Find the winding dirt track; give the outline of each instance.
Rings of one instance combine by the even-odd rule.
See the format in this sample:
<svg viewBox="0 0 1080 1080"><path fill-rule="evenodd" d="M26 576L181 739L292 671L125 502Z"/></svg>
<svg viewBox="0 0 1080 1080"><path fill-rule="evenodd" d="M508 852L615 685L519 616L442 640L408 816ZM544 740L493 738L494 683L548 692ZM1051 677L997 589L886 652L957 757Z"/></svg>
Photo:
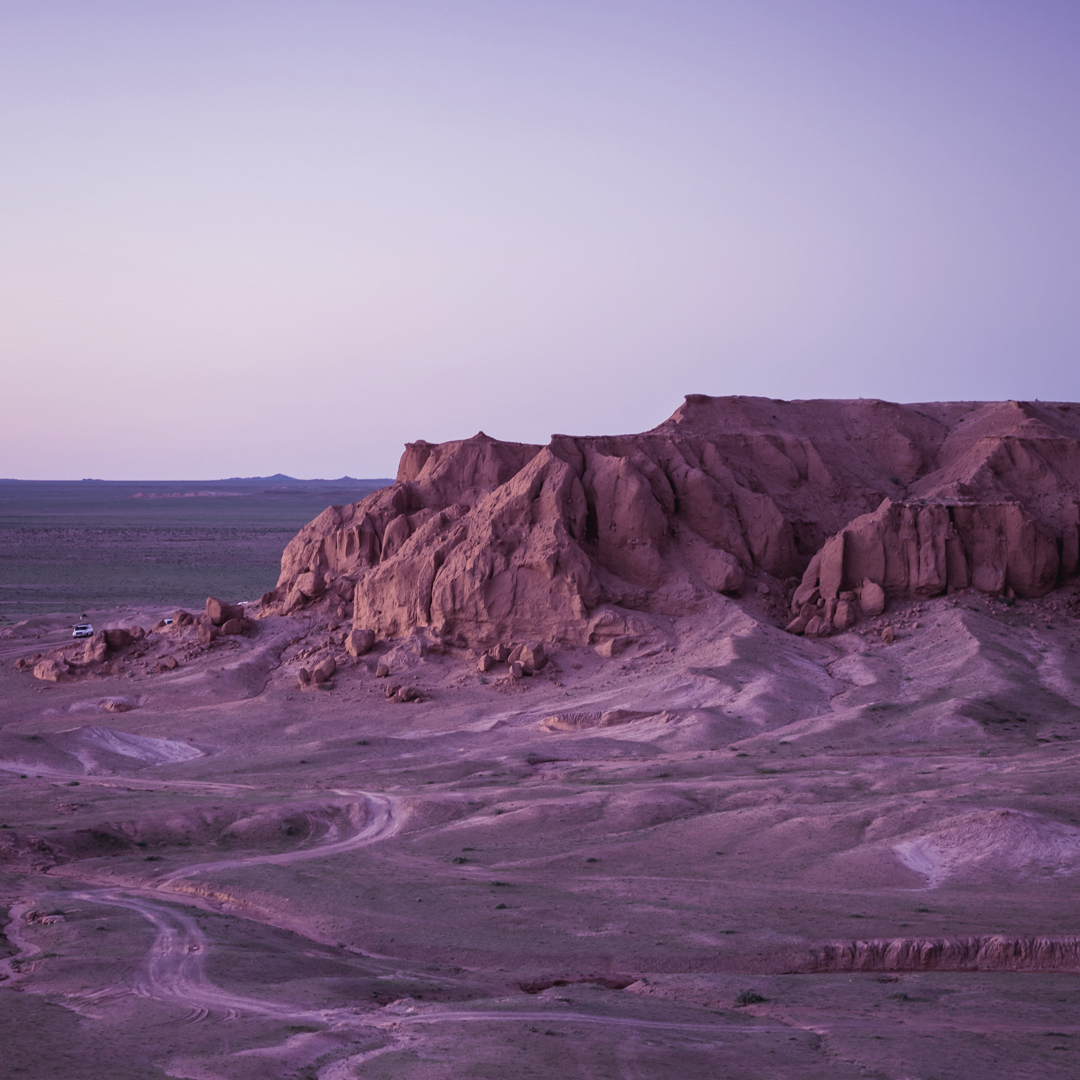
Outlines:
<svg viewBox="0 0 1080 1080"><path fill-rule="evenodd" d="M336 790L334 794L355 798L365 809L364 824L346 837L333 829L323 841L311 847L280 853L191 864L148 888L96 887L82 890L72 895L86 902L136 911L156 929L155 941L131 985L112 985L82 996L82 1000L97 1001L130 993L189 1008L188 1021L198 1021L215 1011L228 1021L243 1013L286 1019L304 1019L325 1022L346 1018L327 1011L311 1012L229 993L209 981L205 971L210 944L194 917L173 905L156 898L156 894L176 893L191 903L190 894L174 885L210 871L242 869L258 865L291 863L337 855L383 840L397 832L404 820L399 800L391 796L359 791Z"/></svg>

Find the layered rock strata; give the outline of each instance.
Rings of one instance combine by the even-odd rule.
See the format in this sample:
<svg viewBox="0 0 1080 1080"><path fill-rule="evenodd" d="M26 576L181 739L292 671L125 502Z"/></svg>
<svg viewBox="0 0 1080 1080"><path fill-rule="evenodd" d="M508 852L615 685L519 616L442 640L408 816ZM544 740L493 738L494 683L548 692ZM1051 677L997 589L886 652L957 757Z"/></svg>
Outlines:
<svg viewBox="0 0 1080 1080"><path fill-rule="evenodd" d="M738 593L748 576L795 584L793 631L825 634L883 608L889 597L928 596L959 587L1037 597L1077 570L1080 559L1080 408L1069 404L972 402L901 405L877 401L796 401L691 395L669 419L650 432L629 436L555 437L545 446L501 442L485 436L437 445L408 444L394 484L352 505L327 508L287 546L277 587L263 598L263 612L289 612L310 604L352 611L353 626L387 639L426 626L463 644L484 648L511 640L600 642L647 633L664 616L682 615L717 593Z"/></svg>

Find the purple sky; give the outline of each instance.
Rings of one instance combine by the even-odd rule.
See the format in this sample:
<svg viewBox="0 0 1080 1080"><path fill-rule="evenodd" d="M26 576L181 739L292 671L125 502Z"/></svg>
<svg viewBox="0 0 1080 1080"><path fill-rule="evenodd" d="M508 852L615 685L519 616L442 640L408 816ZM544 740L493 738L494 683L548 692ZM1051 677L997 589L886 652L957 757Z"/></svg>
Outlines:
<svg viewBox="0 0 1080 1080"><path fill-rule="evenodd" d="M481 428L496 437L543 442L552 434L640 431L665 419L687 393L896 399L1080 398L1080 4L1069 1L850 0L435 2L5 0L0 6L0 477L202 478L284 472L300 476L393 475L403 441L466 437Z"/></svg>

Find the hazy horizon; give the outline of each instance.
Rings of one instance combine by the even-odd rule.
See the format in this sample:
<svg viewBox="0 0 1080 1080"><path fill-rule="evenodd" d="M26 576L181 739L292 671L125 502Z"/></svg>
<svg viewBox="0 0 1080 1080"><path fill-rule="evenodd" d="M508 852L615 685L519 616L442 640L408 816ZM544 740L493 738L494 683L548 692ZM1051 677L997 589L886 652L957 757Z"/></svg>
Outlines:
<svg viewBox="0 0 1080 1080"><path fill-rule="evenodd" d="M864 4L847 1L489 3L189 2L171 6L19 0L0 10L0 120L6 149L0 173L0 353L7 409L0 431L0 473L42 479L243 476L279 471L295 477L392 477L404 442L489 436L542 444L554 433L640 432L661 423L689 393L918 400L1079 400L1080 209L1077 204L1080 8L1056 1Z"/></svg>

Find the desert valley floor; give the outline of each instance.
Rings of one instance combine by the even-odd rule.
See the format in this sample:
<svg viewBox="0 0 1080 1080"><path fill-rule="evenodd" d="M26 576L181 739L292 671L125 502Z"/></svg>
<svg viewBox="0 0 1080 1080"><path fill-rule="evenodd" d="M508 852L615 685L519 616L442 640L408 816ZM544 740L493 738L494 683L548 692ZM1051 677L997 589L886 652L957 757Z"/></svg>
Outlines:
<svg viewBox="0 0 1080 1080"><path fill-rule="evenodd" d="M260 619L256 633L198 645L193 628L160 628L101 673L51 684L13 663L70 644L70 618L37 616L0 632L0 866L2 1075L47 1080L176 1076L200 1080L519 1077L611 1078L1071 1078L1080 1067L1080 932L1075 895L1080 866L1078 597L1061 589L1042 600L1000 601L972 592L892 605L883 617L819 641L783 633L766 597L721 598L629 655L605 660L592 649L556 645L540 673L519 680L421 632L354 660L340 646L349 625L306 613ZM96 625L150 626L169 611L142 607L89 614ZM330 683L301 691L296 673L331 655L339 665ZM421 701L388 700L386 686L416 687Z"/></svg>

